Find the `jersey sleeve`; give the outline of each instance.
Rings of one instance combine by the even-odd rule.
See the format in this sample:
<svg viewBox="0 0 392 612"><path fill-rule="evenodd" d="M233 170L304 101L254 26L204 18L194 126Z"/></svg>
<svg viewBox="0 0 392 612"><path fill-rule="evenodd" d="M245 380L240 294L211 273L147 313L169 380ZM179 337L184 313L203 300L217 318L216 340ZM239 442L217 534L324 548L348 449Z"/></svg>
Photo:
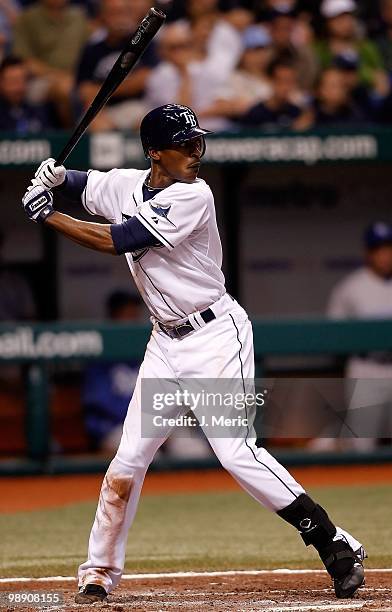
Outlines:
<svg viewBox="0 0 392 612"><path fill-rule="evenodd" d="M349 318L353 315L352 311L349 297L347 294L346 286L342 283L335 287L332 292L327 306L327 316L332 319L344 319Z"/></svg>
<svg viewBox="0 0 392 612"><path fill-rule="evenodd" d="M117 170L112 170L109 172L104 172L93 170L89 170L87 178L87 184L82 194L82 203L89 214L102 216L112 223L116 221L116 212L118 205L118 200L116 192L116 174Z"/></svg>
<svg viewBox="0 0 392 612"><path fill-rule="evenodd" d="M170 199L159 196L142 204L136 215L137 219L165 246L170 250L174 249L177 246L185 239L204 225L208 219L208 194L200 190L193 192L190 190L180 194L177 194Z"/></svg>

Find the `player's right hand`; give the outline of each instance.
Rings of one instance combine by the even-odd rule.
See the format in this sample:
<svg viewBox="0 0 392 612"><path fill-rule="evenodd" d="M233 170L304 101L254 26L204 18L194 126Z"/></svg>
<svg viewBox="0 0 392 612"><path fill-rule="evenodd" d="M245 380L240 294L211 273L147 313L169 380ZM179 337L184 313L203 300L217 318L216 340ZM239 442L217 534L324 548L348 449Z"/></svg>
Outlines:
<svg viewBox="0 0 392 612"><path fill-rule="evenodd" d="M43 186L46 190L52 189L59 186L65 181L66 175L66 170L64 166L55 166L55 158L48 158L47 160L43 161L37 170L35 174L35 178L36 184Z"/></svg>

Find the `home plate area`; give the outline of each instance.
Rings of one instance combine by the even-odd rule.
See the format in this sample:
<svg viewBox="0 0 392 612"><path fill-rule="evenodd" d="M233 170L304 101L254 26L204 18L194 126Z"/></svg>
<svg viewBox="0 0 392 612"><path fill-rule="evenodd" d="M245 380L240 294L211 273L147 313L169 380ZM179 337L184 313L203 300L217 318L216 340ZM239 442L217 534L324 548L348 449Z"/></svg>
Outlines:
<svg viewBox="0 0 392 612"><path fill-rule="evenodd" d="M70 611L88 609L122 612L130 611L149 612L172 610L202 612L209 610L216 612L242 611L279 612L345 611L392 612L392 570L368 570L366 584L352 600L337 600L334 595L328 575L320 571L292 571L278 570L270 572L222 572L175 574L154 574L124 577L122 583L104 603L97 603L92 606L81 606L73 603L75 592L71 578L20 582L9 582L1 581L0 587L1 591L30 590L61 591L64 597L63 604L59 606L34 607L30 610L63 610ZM17 611L16 607L8 606L7 611ZM26 611L31 608L22 607Z"/></svg>

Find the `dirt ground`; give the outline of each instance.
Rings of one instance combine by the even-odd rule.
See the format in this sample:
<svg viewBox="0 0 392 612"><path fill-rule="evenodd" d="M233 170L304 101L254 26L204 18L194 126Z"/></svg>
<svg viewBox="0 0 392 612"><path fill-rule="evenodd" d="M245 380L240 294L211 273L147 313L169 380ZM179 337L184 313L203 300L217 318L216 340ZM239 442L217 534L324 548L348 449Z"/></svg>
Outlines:
<svg viewBox="0 0 392 612"><path fill-rule="evenodd" d="M103 475L92 475L48 476L15 478L17 477L1 478L0 513L59 507L67 504L92 500L97 501ZM239 486L227 472L219 469L209 470L151 473L147 475L142 494L182 493L237 490ZM385 465L319 466L290 469L294 477L306 487L316 486L388 484L392 484L392 464Z"/></svg>
<svg viewBox="0 0 392 612"><path fill-rule="evenodd" d="M277 572L220 574L182 577L168 576L143 576L123 581L106 602L87 607L102 612L122 612L133 611L144 612L175 611L204 612L210 610L214 612L280 612L345 611L392 612L392 571L369 570L367 574L366 584L353 600L336 600L330 580L326 572ZM35 477L23 478L23 487L20 478L3 478L1 483L0 512L10 512L57 507L80 501L96 500L102 480L102 475L87 476ZM0 610L10 612L24 611L31 612L39 610L72 612L87 609L73 603L76 585L73 580L51 582L34 580L23 582L0 582ZM147 476L143 494L234 490L239 487L230 476L221 470L211 470L203 472L152 473ZM312 467L292 470L293 475L306 486L371 484L392 483L392 465L331 467ZM60 592L64 602L59 606L18 606L7 603L7 593L17 591L37 591L41 593Z"/></svg>
<svg viewBox="0 0 392 612"><path fill-rule="evenodd" d="M64 597L63 604L58 607L18 607L2 603L1 609L9 612L47 610L65 610L69 612L92 609L102 612L124 612L128 611L151 612L171 610L185 612L204 612L210 610L214 612L261 612L318 611L322 610L337 611L344 610L350 612L361 610L371 612L392 612L392 572L387 573L369 572L365 587L361 588L355 598L348 600L336 600L327 573L321 571L316 573L278 573L274 572L256 575L244 574L176 577L146 578L124 581L105 603L99 603L86 608L73 603L75 591L73 583L62 583L37 582L1 584L0 591L4 602L5 592L36 590L48 592L59 591Z"/></svg>

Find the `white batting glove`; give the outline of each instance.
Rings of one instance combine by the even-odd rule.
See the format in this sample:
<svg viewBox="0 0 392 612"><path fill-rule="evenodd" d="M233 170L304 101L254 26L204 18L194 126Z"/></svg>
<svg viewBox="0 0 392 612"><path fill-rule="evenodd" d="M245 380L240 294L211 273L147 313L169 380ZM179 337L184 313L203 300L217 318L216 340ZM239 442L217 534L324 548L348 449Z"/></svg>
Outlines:
<svg viewBox="0 0 392 612"><path fill-rule="evenodd" d="M29 187L22 199L22 207L31 221L43 223L54 211L53 206L53 197L51 192L46 190L40 185Z"/></svg>
<svg viewBox="0 0 392 612"><path fill-rule="evenodd" d="M48 160L43 161L37 170L35 174L35 180L37 184L42 185L46 189L52 189L61 185L64 181L66 177L66 170L64 166L55 166L55 159L51 158L46 159Z"/></svg>

